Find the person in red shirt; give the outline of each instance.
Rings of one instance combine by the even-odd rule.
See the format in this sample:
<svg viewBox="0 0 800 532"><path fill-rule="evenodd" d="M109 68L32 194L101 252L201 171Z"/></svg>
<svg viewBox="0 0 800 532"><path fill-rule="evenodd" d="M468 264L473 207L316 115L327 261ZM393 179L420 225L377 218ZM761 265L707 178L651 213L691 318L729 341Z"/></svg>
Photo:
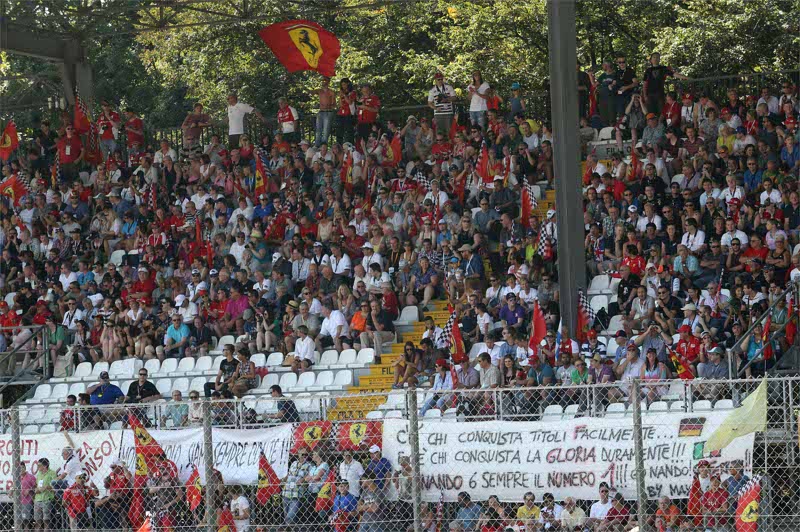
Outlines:
<svg viewBox="0 0 800 532"><path fill-rule="evenodd" d="M632 275L641 276L644 271L646 263L643 257L638 254L638 249L636 245L628 245L626 250L628 254L621 260L621 266L628 266Z"/></svg>
<svg viewBox="0 0 800 532"><path fill-rule="evenodd" d="M124 466L124 464L118 457L111 462L111 473L105 478L104 485L107 491L108 495L100 499L95 503L97 518L103 525L97 528L110 529L116 529L120 528L120 517L127 509L126 505L126 500L131 488L131 474Z"/></svg>
<svg viewBox="0 0 800 532"><path fill-rule="evenodd" d="M752 272L752 264L755 259L760 259L762 265L768 256L769 249L763 245L760 235L754 234L750 235L750 245L742 254L740 260L741 263L745 264L745 268L747 272Z"/></svg>
<svg viewBox="0 0 800 532"><path fill-rule="evenodd" d="M68 181L72 181L78 176L78 166L83 160L84 152L81 140L72 125L67 125L65 129L65 134L57 143L57 150L63 178Z"/></svg>
<svg viewBox="0 0 800 532"><path fill-rule="evenodd" d="M381 103L377 95L374 94L369 83L363 83L361 86L361 96L357 102L357 135L359 139L367 139L374 123L376 122Z"/></svg>
<svg viewBox="0 0 800 532"><path fill-rule="evenodd" d="M66 397L66 408L62 409L59 420L60 430L62 432L75 430L76 425L76 412L73 408L75 407L77 400L76 395L71 394Z"/></svg>
<svg viewBox="0 0 800 532"><path fill-rule="evenodd" d="M396 295L392 288L391 283L385 282L381 284L382 296L382 307L390 316L392 320L396 320L399 315L399 303Z"/></svg>
<svg viewBox="0 0 800 532"><path fill-rule="evenodd" d="M625 503L624 496L620 493L616 493L612 500L612 505L606 514L605 518L596 528L597 531L609 531L624 530L626 525L630 519L630 511Z"/></svg>
<svg viewBox="0 0 800 532"><path fill-rule="evenodd" d="M667 128L676 127L676 128L680 127L681 119L681 103L677 101L677 94L674 92L669 92L666 96L666 101L661 111L661 115Z"/></svg>
<svg viewBox="0 0 800 532"><path fill-rule="evenodd" d="M431 154L435 162L439 165L448 160L452 153L452 147L450 143L444 139L444 135L440 132L437 132L435 141L431 148Z"/></svg>
<svg viewBox="0 0 800 532"><path fill-rule="evenodd" d="M134 148L137 153L144 143L144 129L143 122L131 108L127 108L124 112L126 120L124 127L126 133L127 143L129 150Z"/></svg>
<svg viewBox="0 0 800 532"><path fill-rule="evenodd" d="M684 324L678 330L680 338L675 347L675 352L687 366L691 368L692 372L696 374L696 365L699 361L699 357L701 349L701 343L699 339L692 334L692 330L690 325Z"/></svg>
<svg viewBox="0 0 800 532"><path fill-rule="evenodd" d="M129 298L133 298L139 300L146 306L150 306L152 303L152 293L155 288L155 284L146 266L140 265L138 269L138 280L134 283L128 296Z"/></svg>
<svg viewBox="0 0 800 532"><path fill-rule="evenodd" d="M108 156L116 150L116 136L120 123L120 116L117 112L112 110L110 105L107 101L103 100L101 104L102 111L97 120L97 125L100 136L100 146L105 160Z"/></svg>
<svg viewBox="0 0 800 532"><path fill-rule="evenodd" d="M76 475L75 483L64 491L63 496L64 506L69 517L71 530L90 529L91 521L90 516L87 511L90 499L97 493L97 489L91 483L87 483L87 473L83 471Z"/></svg>
<svg viewBox="0 0 800 532"><path fill-rule="evenodd" d="M705 529L712 529L723 526L727 523L728 504L729 494L726 489L721 487L720 477L718 473L713 473L710 480L711 484L708 490L701 496L701 505Z"/></svg>

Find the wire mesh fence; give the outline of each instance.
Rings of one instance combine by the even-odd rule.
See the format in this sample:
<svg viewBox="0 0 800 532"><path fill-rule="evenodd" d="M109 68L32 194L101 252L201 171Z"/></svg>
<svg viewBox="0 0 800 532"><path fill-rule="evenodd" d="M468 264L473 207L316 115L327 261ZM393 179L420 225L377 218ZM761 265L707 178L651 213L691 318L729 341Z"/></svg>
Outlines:
<svg viewBox="0 0 800 532"><path fill-rule="evenodd" d="M0 438L0 528L138 530L144 522L153 529L272 530L390 531L395 530L628 530L638 525L651 530L797 530L797 395L800 379L777 378L760 387L760 381L627 381L595 386L437 390L396 390L380 394L338 395L251 396L240 400L205 400L197 391L170 401L102 406L49 404L43 408L59 419L49 431L32 412L38 405L3 411L4 433Z"/></svg>

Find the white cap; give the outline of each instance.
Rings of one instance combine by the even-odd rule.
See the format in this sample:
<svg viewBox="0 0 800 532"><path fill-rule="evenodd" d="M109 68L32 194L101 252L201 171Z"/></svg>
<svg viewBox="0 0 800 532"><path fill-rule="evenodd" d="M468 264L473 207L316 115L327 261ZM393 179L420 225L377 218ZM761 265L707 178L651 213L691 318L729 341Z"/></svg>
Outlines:
<svg viewBox="0 0 800 532"><path fill-rule="evenodd" d="M273 262L276 261L281 258L281 253L277 252L275 252L274 254L273 252L272 258Z"/></svg>
<svg viewBox="0 0 800 532"><path fill-rule="evenodd" d="M369 242L367 241L362 245L362 249L374 249L373 245Z"/></svg>
<svg viewBox="0 0 800 532"><path fill-rule="evenodd" d="M506 179L501 175L495 175L493 181L499 181L497 180L503 181Z"/></svg>
<svg viewBox="0 0 800 532"><path fill-rule="evenodd" d="M310 142L306 139L301 139L300 143L298 144L302 145L303 144L310 145Z"/></svg>
<svg viewBox="0 0 800 532"><path fill-rule="evenodd" d="M547 218L551 218L556 215L555 210L551 209L547 211Z"/></svg>
<svg viewBox="0 0 800 532"><path fill-rule="evenodd" d="M376 445L372 445L369 449L369 452L372 453L377 453L381 452L381 448L380 447Z"/></svg>
<svg viewBox="0 0 800 532"><path fill-rule="evenodd" d="M440 219L438 222L438 224L446 224L446 221L444 219Z"/></svg>
<svg viewBox="0 0 800 532"><path fill-rule="evenodd" d="M631 205L628 207L628 211L631 212L637 212L637 208L633 205Z"/></svg>
<svg viewBox="0 0 800 532"><path fill-rule="evenodd" d="M655 269L655 264L651 262L648 262L646 265L646 269L650 269L651 268Z"/></svg>
<svg viewBox="0 0 800 532"><path fill-rule="evenodd" d="M176 306L180 306L184 303L186 299L185 295L181 294L180 294L175 297L175 304Z"/></svg>
<svg viewBox="0 0 800 532"><path fill-rule="evenodd" d="M354 212L356 214L362 214L363 212L361 208L356 208Z"/></svg>
<svg viewBox="0 0 800 532"><path fill-rule="evenodd" d="M314 242L313 246L316 247L323 247L323 244L321 242L317 241L318 242Z"/></svg>
<svg viewBox="0 0 800 532"><path fill-rule="evenodd" d="M217 269L211 269L209 273L210 276L214 276L219 274L217 273L219 273Z"/></svg>

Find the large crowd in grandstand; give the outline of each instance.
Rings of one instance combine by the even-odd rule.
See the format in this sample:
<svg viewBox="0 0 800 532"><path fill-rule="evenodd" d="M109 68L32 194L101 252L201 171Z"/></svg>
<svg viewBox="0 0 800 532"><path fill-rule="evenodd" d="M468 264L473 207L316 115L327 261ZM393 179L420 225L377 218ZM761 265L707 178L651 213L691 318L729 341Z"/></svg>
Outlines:
<svg viewBox="0 0 800 532"><path fill-rule="evenodd" d="M199 102L183 121L181 145L147 137L139 108L118 109L107 100L91 125L85 108L53 124L45 122L2 169L3 178L23 182L25 193L1 197L0 292L15 296L0 303L0 353L29 344L34 326L44 326L49 356L21 363L47 378L65 366L132 359L163 361L207 356L224 336L241 340L218 346L224 356L216 378L189 394L189 406L167 410L162 419L142 419L148 425L188 426L201 423L192 405L202 398L242 398L264 378L254 354L279 352L296 375L312 371L322 351L372 348L377 361L392 356L395 388L431 388L420 411L456 409L468 417L494 411L492 394L447 394L453 390L610 384L605 402L630 401L630 382L762 375L789 345L785 334L772 334L753 323L775 302L767 329L783 330L792 310L781 294L800 274L799 97L792 80L745 95L731 89L720 102L707 93L670 93L667 78L683 77L653 54L645 71L637 73L621 55L604 62L601 75L579 72L580 131L552 131L546 120L528 115L524 87L495 87L476 70L461 97L441 73L433 73L426 114L395 121L381 118L382 101L368 83L322 81L314 132L303 138L299 112L283 97L273 119L231 93L227 99L227 135L207 133L215 121ZM329 523L336 530L381 531L409 526L409 464L390 464L376 445L364 467L347 452L336 465L317 453L297 452L282 489L283 503L260 522L283 525ZM602 484L595 503L527 494L518 508L494 499L473 503L468 492L460 493L449 530L493 531L526 525L526 530L629 530L636 524L629 502ZM560 325L558 277L556 213L536 206L559 182L583 180L587 280L606 279L604 299L587 331ZM67 456L63 471L49 471L47 458L22 480L26 524L47 528L57 494L74 529L85 527L93 489ZM390 353L398 317L411 306L423 313L444 299L454 307L466 351L482 343L476 357L452 357L444 321L426 317L424 333L398 356ZM141 404L163 398L143 366L126 391L111 383L107 371L83 395L66 397L66 405ZM732 495L748 480L734 465L721 483L719 473L700 466L704 527L730 519ZM97 528L116 528L125 520L125 493L132 475L118 462L108 480L108 495L91 504L110 520ZM588 152L582 177L554 174L552 136L573 137ZM237 531L249 530L251 504L238 486L228 487L216 494L215 504L231 509ZM162 510L180 504L167 464L152 479L152 507ZM666 496L652 518L661 531L696 524ZM516 394L514 412L532 419L559 394ZM332 466L341 473L331 511L314 512L314 501ZM609 126L615 148L609 162L591 152L588 142ZM76 419L62 416L62 431L104 427L101 414ZM300 421L293 401L283 398L278 411L256 422ZM278 124L260 138L247 137L247 121ZM436 509L426 504L420 511L425 530L437 530ZM532 321L546 325L540 345L531 345ZM642 398L655 402L666 388L652 386ZM7 377L19 371L13 356L0 369ZM389 505L398 507L396 523L385 523ZM399 495L398 503L384 499L391 482ZM708 399L716 399L723 388L708 388ZM272 386L272 397L282 398L281 386ZM168 405L184 402L179 390Z"/></svg>

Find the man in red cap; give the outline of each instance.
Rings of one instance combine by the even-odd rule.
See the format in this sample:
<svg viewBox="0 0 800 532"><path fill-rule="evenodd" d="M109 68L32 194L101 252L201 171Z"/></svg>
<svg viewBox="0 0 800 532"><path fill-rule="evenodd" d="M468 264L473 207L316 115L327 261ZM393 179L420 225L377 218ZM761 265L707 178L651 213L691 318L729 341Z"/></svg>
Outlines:
<svg viewBox="0 0 800 532"><path fill-rule="evenodd" d="M428 106L434 110L434 126L437 133L441 133L445 139L448 135L452 122L454 111L453 101L457 98L453 87L445 83L443 74L437 71L434 75L434 86L429 92L427 100Z"/></svg>
<svg viewBox="0 0 800 532"><path fill-rule="evenodd" d="M424 403L420 411L420 416L424 416L427 411L435 407L442 412L446 410L448 406L453 404L452 397L453 383L449 365L447 361L443 358L438 358L435 363L435 379L430 394Z"/></svg>
<svg viewBox="0 0 800 532"><path fill-rule="evenodd" d="M685 324L679 327L678 332L681 337L675 347L675 351L685 364L687 363L690 365L692 372L696 374L696 367L701 349L701 343L699 339L692 334L692 330L689 325Z"/></svg>
<svg viewBox="0 0 800 532"><path fill-rule="evenodd" d="M697 127L700 119L699 114L699 105L695 103L692 94L687 92L682 95L682 106L680 112L680 126L683 131L685 131L687 127Z"/></svg>

